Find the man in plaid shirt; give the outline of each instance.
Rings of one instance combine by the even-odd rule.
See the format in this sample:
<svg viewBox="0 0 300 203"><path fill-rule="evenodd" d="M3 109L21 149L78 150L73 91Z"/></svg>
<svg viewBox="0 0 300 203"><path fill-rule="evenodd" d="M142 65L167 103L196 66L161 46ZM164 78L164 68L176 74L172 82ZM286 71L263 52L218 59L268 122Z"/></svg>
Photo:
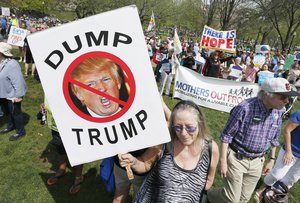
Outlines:
<svg viewBox="0 0 300 203"><path fill-rule="evenodd" d="M208 197L210 202L226 202L241 203L249 201L253 192L262 173L266 174L274 167L276 148L279 144L278 140L280 133L282 121L282 115L284 112L284 107L288 102L289 96L296 96L300 95L298 92L292 91L288 81L283 78L268 78L263 83L257 97L248 99L244 101L231 110L227 124L220 137L221 141L221 154L219 166L219 173L224 181L224 187L215 189L208 190ZM269 160L264 167L264 155L269 152Z"/></svg>

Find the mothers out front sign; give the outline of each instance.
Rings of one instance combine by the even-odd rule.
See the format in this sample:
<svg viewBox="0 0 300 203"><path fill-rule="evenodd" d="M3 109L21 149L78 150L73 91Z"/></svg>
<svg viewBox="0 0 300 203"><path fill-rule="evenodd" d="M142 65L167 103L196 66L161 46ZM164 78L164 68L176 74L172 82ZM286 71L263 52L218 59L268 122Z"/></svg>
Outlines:
<svg viewBox="0 0 300 203"><path fill-rule="evenodd" d="M142 29L136 6L130 6L100 14L27 36L45 93L72 166L101 159L121 153L132 151L156 145L170 141L170 138L161 103L145 43Z"/></svg>

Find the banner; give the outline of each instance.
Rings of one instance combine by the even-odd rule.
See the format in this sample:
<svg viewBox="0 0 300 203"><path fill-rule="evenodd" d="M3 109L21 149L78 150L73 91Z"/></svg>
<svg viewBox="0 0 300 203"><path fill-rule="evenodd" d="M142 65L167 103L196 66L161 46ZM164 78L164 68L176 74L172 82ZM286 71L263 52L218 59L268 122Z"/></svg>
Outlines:
<svg viewBox="0 0 300 203"><path fill-rule="evenodd" d="M1 7L1 11L3 16L10 16L10 8L5 7Z"/></svg>
<svg viewBox="0 0 300 203"><path fill-rule="evenodd" d="M147 30L147 32L151 31L152 29L155 25L155 20L153 10L152 13L149 23Z"/></svg>
<svg viewBox="0 0 300 203"><path fill-rule="evenodd" d="M39 74L43 88L68 156L72 166L97 160L123 153L145 148L170 141L170 137L155 79L145 44L143 31L136 6L129 6L82 19L66 24L29 35L28 40ZM131 54L134 49L136 54Z"/></svg>
<svg viewBox="0 0 300 203"><path fill-rule="evenodd" d="M257 96L259 90L259 86L257 84L245 82L237 82L228 80L206 77L200 75L194 71L184 67L180 66L176 75L174 87L174 97L179 98L183 100L192 100L197 104L201 106L214 109L219 111L228 112L234 107L243 101L243 100Z"/></svg>
<svg viewBox="0 0 300 203"><path fill-rule="evenodd" d="M258 53L262 54L266 54L270 52L270 46L268 45L256 45L255 50L256 53L258 54Z"/></svg>
<svg viewBox="0 0 300 203"><path fill-rule="evenodd" d="M219 31L205 25L203 31L200 46L202 48L217 50L224 51L224 52L235 53L236 51L235 46L236 30L224 31Z"/></svg>
<svg viewBox="0 0 300 203"><path fill-rule="evenodd" d="M27 31L28 32L26 29L22 29L14 26L12 26L10 30L8 38L7 43L15 46L23 47L24 45L24 41L27 35Z"/></svg>

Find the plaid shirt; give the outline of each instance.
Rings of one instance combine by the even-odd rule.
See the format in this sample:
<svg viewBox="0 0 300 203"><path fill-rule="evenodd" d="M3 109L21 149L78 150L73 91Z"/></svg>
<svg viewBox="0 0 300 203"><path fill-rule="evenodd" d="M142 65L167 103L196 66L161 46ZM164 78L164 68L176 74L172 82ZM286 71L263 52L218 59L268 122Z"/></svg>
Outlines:
<svg viewBox="0 0 300 203"><path fill-rule="evenodd" d="M221 134L220 138L223 143L229 143L232 147L236 149L242 154L248 157L256 157L263 156L266 151L272 146L278 146L279 144L278 139L280 134L282 119L283 110L279 110L275 109L270 110L266 109L261 100L256 97L255 98L251 98L244 101L237 106L231 110L229 118L225 128Z"/></svg>

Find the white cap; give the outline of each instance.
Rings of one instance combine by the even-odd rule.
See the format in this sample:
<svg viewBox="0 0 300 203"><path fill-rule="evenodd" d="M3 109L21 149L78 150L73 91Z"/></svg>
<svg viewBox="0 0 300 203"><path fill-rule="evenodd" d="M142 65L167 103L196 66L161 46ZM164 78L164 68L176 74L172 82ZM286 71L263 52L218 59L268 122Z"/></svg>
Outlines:
<svg viewBox="0 0 300 203"><path fill-rule="evenodd" d="M264 80L261 86L261 89L267 92L272 93L276 93L281 95L290 96L300 96L300 93L296 91L292 91L289 83L286 79L282 78L269 78L265 80Z"/></svg>

